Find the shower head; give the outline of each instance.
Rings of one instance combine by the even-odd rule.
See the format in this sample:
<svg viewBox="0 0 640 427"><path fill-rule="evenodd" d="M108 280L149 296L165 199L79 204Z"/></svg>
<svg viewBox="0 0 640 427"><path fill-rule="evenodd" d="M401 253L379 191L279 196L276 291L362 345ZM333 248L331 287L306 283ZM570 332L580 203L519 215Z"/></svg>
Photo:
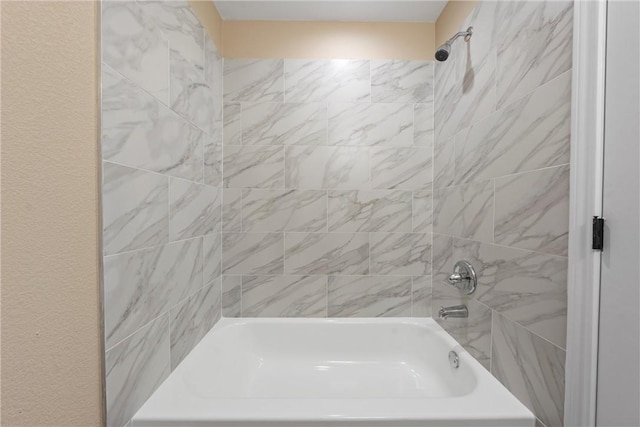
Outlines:
<svg viewBox="0 0 640 427"><path fill-rule="evenodd" d="M469 27L466 31L458 32L452 37L436 49L435 58L436 60L442 62L447 60L450 54L453 41L460 37L464 37L464 39L467 43L469 41L472 35L473 31L473 27Z"/></svg>

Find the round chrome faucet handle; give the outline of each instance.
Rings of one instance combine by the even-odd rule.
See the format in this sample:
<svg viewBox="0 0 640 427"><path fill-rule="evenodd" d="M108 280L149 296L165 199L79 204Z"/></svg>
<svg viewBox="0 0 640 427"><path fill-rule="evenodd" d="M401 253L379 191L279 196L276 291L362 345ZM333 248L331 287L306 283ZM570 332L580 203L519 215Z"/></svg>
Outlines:
<svg viewBox="0 0 640 427"><path fill-rule="evenodd" d="M449 284L456 287L465 294L470 294L474 292L477 284L476 275L474 270L470 263L466 261L459 261L455 263L453 275L452 273L448 279Z"/></svg>

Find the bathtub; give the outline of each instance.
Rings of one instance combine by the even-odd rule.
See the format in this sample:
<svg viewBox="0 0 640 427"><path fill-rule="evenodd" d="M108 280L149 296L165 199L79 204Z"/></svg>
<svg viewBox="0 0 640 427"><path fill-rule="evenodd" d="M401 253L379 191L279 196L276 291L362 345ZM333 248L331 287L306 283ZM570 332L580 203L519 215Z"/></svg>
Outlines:
<svg viewBox="0 0 640 427"><path fill-rule="evenodd" d="M534 426L534 418L531 412L512 395L487 371L432 319L237 319L225 318L220 320L147 401L132 420L132 427L163 426L284 426L309 427L332 426ZM453 368L448 354L453 350L458 354L459 367Z"/></svg>

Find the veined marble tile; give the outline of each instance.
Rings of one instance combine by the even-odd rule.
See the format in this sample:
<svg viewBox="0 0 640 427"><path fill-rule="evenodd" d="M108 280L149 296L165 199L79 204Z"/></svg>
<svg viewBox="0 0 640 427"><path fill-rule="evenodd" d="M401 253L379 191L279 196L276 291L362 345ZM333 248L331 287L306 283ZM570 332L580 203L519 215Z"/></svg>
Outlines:
<svg viewBox="0 0 640 427"><path fill-rule="evenodd" d="M325 317L327 313L327 276L243 276L242 285L243 317Z"/></svg>
<svg viewBox="0 0 640 427"><path fill-rule="evenodd" d="M242 284L242 276L238 275L231 276L227 275L222 276L222 315L225 317L241 317L242 301L241 302Z"/></svg>
<svg viewBox="0 0 640 427"><path fill-rule="evenodd" d="M432 280L431 276L417 276L412 278L412 310L411 317L432 317Z"/></svg>
<svg viewBox="0 0 640 427"><path fill-rule="evenodd" d="M283 274L283 256L284 254L283 233L223 233L222 237L223 255L223 274Z"/></svg>
<svg viewBox="0 0 640 427"><path fill-rule="evenodd" d="M494 186L492 181L469 184L435 190L434 197L433 229L435 233L445 234L458 237L491 242L493 237Z"/></svg>
<svg viewBox="0 0 640 427"><path fill-rule="evenodd" d="M143 90L103 64L102 69L102 133L101 142L103 159L124 165L153 171L196 181L202 180L203 172L202 163L203 137L202 132L190 124Z"/></svg>
<svg viewBox="0 0 640 427"><path fill-rule="evenodd" d="M433 284L447 284L447 279L453 272L454 266L456 261L454 260L453 241L452 237L435 234L432 235L432 278Z"/></svg>
<svg viewBox="0 0 640 427"><path fill-rule="evenodd" d="M440 189L454 185L455 177L455 170L456 166L455 161L455 139L453 137L447 139L437 138L435 142L434 151L434 164L433 168L434 182L434 189Z"/></svg>
<svg viewBox="0 0 640 427"><path fill-rule="evenodd" d="M327 135L327 106L323 103L257 103L253 104L242 104L242 144L253 145L326 145Z"/></svg>
<svg viewBox="0 0 640 427"><path fill-rule="evenodd" d="M496 314L493 321L493 338L491 372L500 381L547 426L563 426L564 412L565 368L565 351L540 338L500 315Z"/></svg>
<svg viewBox="0 0 640 427"><path fill-rule="evenodd" d="M370 251L371 263L371 273L379 275L410 275L415 276L431 274L431 249L432 245L431 234L425 233L371 233L371 247Z"/></svg>
<svg viewBox="0 0 640 427"><path fill-rule="evenodd" d="M389 102L422 103L433 101L433 84L434 80L433 67L433 61L385 60L375 60L371 62L371 92L372 102Z"/></svg>
<svg viewBox="0 0 640 427"><path fill-rule="evenodd" d="M170 340L168 313L146 326L114 347L106 351L105 358L105 372L107 411L107 426L121 426L129 421L157 388L168 376L171 371Z"/></svg>
<svg viewBox="0 0 640 427"><path fill-rule="evenodd" d="M211 186L219 187L222 185L223 179L223 146L219 143L220 139L216 140L205 135L204 154L205 159L204 162L204 183Z"/></svg>
<svg viewBox="0 0 640 427"><path fill-rule="evenodd" d="M447 284L433 281L432 310L438 323L452 336L473 356L486 368L490 370L491 352L491 328L492 310L478 302L470 296L463 295L456 289ZM469 312L469 318L456 318L440 319L436 317L440 307L446 307L466 304Z"/></svg>
<svg viewBox="0 0 640 427"><path fill-rule="evenodd" d="M173 370L184 358L209 331L220 318L221 314L221 279L219 278L170 310L170 315L171 364Z"/></svg>
<svg viewBox="0 0 640 427"><path fill-rule="evenodd" d="M545 2L499 2L496 21L497 49L497 76L498 106L502 106L514 101L543 84L572 68L573 1L547 1Z"/></svg>
<svg viewBox="0 0 640 427"><path fill-rule="evenodd" d="M237 146L225 146L223 149L224 156L223 163L224 183L225 187L236 188L280 188L284 187L284 147Z"/></svg>
<svg viewBox="0 0 640 427"><path fill-rule="evenodd" d="M336 189L345 188L349 189L360 188L369 188L369 149L365 147L299 147L286 147L285 162L286 166L285 175L286 188L310 188L321 189L332 188Z"/></svg>
<svg viewBox="0 0 640 427"><path fill-rule="evenodd" d="M313 274L369 274L369 238L368 233L286 233L285 240L285 273L302 275Z"/></svg>
<svg viewBox="0 0 640 427"><path fill-rule="evenodd" d="M203 249L204 259L203 266L204 284L206 285L210 284L218 278L219 278L222 273L222 248L221 233L215 233L204 236L203 241Z"/></svg>
<svg viewBox="0 0 640 427"><path fill-rule="evenodd" d="M433 192L430 188L425 190L414 191L412 201L412 220L413 232L425 232L430 233L432 232L433 216Z"/></svg>
<svg viewBox="0 0 640 427"><path fill-rule="evenodd" d="M476 299L562 348L566 347L567 275L567 259L560 257L471 241L456 239L454 245L454 259L469 261L473 266L477 276L478 286L474 294Z"/></svg>
<svg viewBox="0 0 640 427"><path fill-rule="evenodd" d="M103 182L102 186L103 202L103 250L106 255L143 248L167 242L169 238L168 185L168 177L118 165L103 161Z"/></svg>
<svg viewBox="0 0 640 427"><path fill-rule="evenodd" d="M327 223L327 198L325 190L268 190L246 189L243 192L242 221L242 229L246 232L300 231L326 231Z"/></svg>
<svg viewBox="0 0 640 427"><path fill-rule="evenodd" d="M462 132L458 133L455 139L456 164L455 169L457 183L480 181L504 175L569 163L571 107L571 75L567 72L516 102L498 111Z"/></svg>
<svg viewBox="0 0 640 427"><path fill-rule="evenodd" d="M413 105L409 104L387 103L372 104L368 103L330 103L328 107L328 141L330 145L338 145L371 146L375 145L396 146L411 146L413 142Z"/></svg>
<svg viewBox="0 0 640 427"><path fill-rule="evenodd" d="M389 148L373 147L371 150L371 182L372 188L381 189L397 189L416 190L430 188L433 181L432 172L432 149L428 147L394 148Z"/></svg>
<svg viewBox="0 0 640 427"><path fill-rule="evenodd" d="M365 60L346 60L340 59L328 60L285 59L284 63L285 79L285 96L287 102L369 102L371 93L370 80L370 62Z"/></svg>
<svg viewBox="0 0 640 427"><path fill-rule="evenodd" d="M415 104L414 109L414 127L413 144L421 146L434 146L434 106L433 101L429 103L423 103Z"/></svg>
<svg viewBox="0 0 640 427"><path fill-rule="evenodd" d="M205 185L177 179L170 179L170 237L172 241L194 237L221 231L221 208L222 198L221 189L216 188Z"/></svg>
<svg viewBox="0 0 640 427"><path fill-rule="evenodd" d="M224 102L280 102L284 101L284 60L280 59L233 59L229 58L224 60Z"/></svg>
<svg viewBox="0 0 640 427"><path fill-rule="evenodd" d="M193 123L208 134L212 134L212 127L214 123L214 107L213 90L205 80L204 74L203 70L197 67L177 53L172 50L169 57L170 67L170 105L173 110Z"/></svg>
<svg viewBox="0 0 640 427"><path fill-rule="evenodd" d="M565 165L497 179L495 186L495 242L505 245L563 256L567 256L568 248L569 192L569 166Z"/></svg>
<svg viewBox="0 0 640 427"><path fill-rule="evenodd" d="M330 276L328 280L328 317L407 317L411 315L411 277L402 277L350 276Z"/></svg>
<svg viewBox="0 0 640 427"><path fill-rule="evenodd" d="M242 124L241 120L242 114L242 105L239 103L225 103L223 107L223 143L226 145L243 145L242 138Z"/></svg>
<svg viewBox="0 0 640 427"><path fill-rule="evenodd" d="M356 231L411 231L411 192L399 190L329 190L328 194L329 218L329 231L349 232Z"/></svg>
<svg viewBox="0 0 640 427"><path fill-rule="evenodd" d="M141 8L138 2L129 1L125 2L117 2L102 2L101 29L102 58L105 63L132 81L168 106L169 86L169 45L167 40L152 18Z"/></svg>
<svg viewBox="0 0 640 427"><path fill-rule="evenodd" d="M222 230L225 232L238 232L242 231L242 189L230 188L223 188Z"/></svg>
<svg viewBox="0 0 640 427"><path fill-rule="evenodd" d="M111 347L165 311L203 286L202 253L202 238L197 238L168 244L152 248L104 257L104 297L105 335L106 349Z"/></svg>
<svg viewBox="0 0 640 427"><path fill-rule="evenodd" d="M211 89L214 104L213 107L213 120L218 123L222 121L223 115L223 59L216 46L207 35L205 30L205 46L204 50L205 66L204 70L205 76L205 81Z"/></svg>

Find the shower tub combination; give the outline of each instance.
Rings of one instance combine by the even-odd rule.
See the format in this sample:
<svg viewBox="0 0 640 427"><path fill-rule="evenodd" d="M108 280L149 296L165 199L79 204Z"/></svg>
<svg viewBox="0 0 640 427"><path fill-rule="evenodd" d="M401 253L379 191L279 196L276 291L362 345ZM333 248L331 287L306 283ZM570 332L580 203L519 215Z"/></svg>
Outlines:
<svg viewBox="0 0 640 427"><path fill-rule="evenodd" d="M162 384L133 418L132 427L235 426L239 427L276 426L316 427L325 426L492 426L533 427L535 419L530 411L522 404L432 319L240 319L222 318Z"/></svg>

